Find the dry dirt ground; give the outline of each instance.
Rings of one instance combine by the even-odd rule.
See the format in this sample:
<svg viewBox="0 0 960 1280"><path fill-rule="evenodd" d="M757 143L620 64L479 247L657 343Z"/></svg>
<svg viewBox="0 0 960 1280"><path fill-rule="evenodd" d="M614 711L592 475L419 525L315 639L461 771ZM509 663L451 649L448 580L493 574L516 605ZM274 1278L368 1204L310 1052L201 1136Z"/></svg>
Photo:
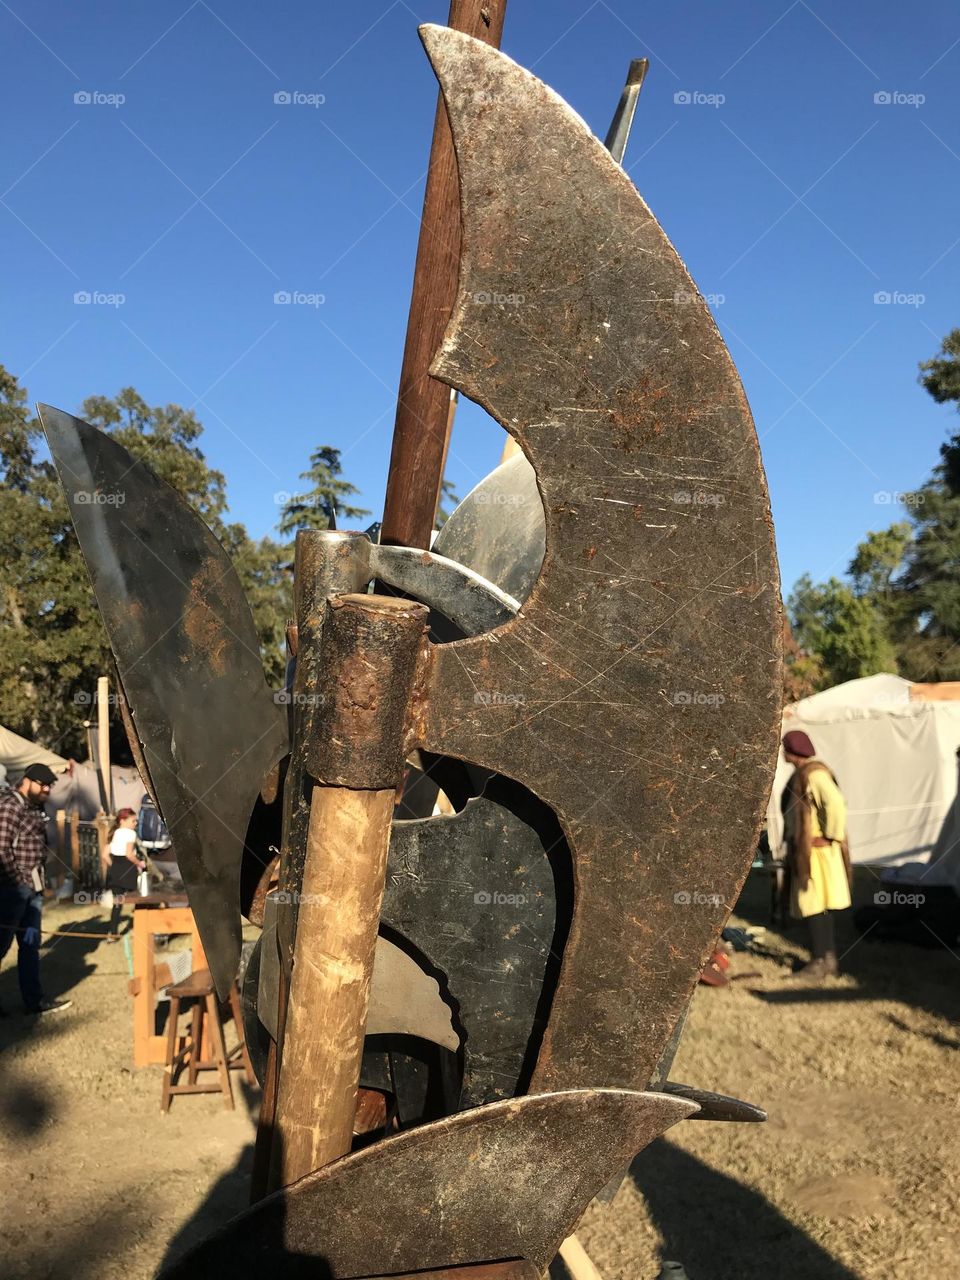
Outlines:
<svg viewBox="0 0 960 1280"><path fill-rule="evenodd" d="M655 1280L665 1259L681 1261L690 1280L885 1280L922 1274L925 1280L953 1280L960 1266L960 1145L957 1141L960 953L860 940L847 928L845 976L815 990L785 980L791 958L804 955L802 934L767 932L764 955L736 954L730 988L698 990L672 1077L758 1102L770 1111L767 1125L685 1123L639 1156L610 1207L591 1206L578 1233L606 1280ZM0 1153L5 1193L0 1199L0 1276L5 1280L139 1280L245 1204L258 1096L236 1084L237 1109L227 1113L216 1095L175 1099L169 1116L159 1115L160 1067L131 1071L131 1017L124 949L89 940L56 939L44 951L47 992L73 997L72 1009L39 1022L20 1017L13 955L0 972L0 1002L10 1015L0 1022ZM73 905L45 909L45 928L105 929L104 915ZM757 882L740 903L740 922L760 923L765 915L764 886Z"/></svg>

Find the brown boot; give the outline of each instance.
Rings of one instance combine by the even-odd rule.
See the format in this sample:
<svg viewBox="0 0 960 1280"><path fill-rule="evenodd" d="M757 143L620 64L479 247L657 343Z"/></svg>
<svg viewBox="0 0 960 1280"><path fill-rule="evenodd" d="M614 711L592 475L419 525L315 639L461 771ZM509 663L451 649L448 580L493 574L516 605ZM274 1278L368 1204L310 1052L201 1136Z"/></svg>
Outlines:
<svg viewBox="0 0 960 1280"><path fill-rule="evenodd" d="M836 955L834 952L828 952L824 957L813 959L792 975L793 979L811 982L821 982L830 977L836 977L839 973Z"/></svg>

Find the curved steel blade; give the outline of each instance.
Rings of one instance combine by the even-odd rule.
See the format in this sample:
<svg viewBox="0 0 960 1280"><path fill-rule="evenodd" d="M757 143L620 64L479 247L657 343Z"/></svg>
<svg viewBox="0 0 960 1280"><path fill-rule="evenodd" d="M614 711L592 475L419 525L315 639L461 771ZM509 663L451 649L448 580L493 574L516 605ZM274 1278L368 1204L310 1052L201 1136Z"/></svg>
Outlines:
<svg viewBox="0 0 960 1280"><path fill-rule="evenodd" d="M543 1270L610 1174L655 1138L696 1109L690 1102L662 1095L611 1090L581 1090L513 1099L465 1112L388 1139L335 1162L257 1203L161 1273L161 1280L183 1280L211 1275L309 1277L344 1280L520 1258Z"/></svg>
<svg viewBox="0 0 960 1280"><path fill-rule="evenodd" d="M766 490L751 416L728 351L681 261L632 184L582 122L551 90L501 54L450 29L427 26L421 33L444 93L458 157L464 234L458 303L432 373L479 403L515 436L534 467L546 513L546 554L540 577L517 618L496 632L436 649L418 745L505 773L526 785L555 809L574 854L574 919L532 1088L608 1083L640 1088L649 1079L746 874L771 780L779 727L779 589Z"/></svg>
<svg viewBox="0 0 960 1280"><path fill-rule="evenodd" d="M287 750L286 710L275 702L266 685L254 622L234 567L214 535L183 499L110 436L62 411L41 404L38 410L85 558L132 719L163 818L171 834L207 959L221 996L225 996L237 972L240 953L239 874L246 826L264 775Z"/></svg>
<svg viewBox="0 0 960 1280"><path fill-rule="evenodd" d="M434 543L434 551L469 568L522 602L527 599L541 570L545 549L545 526L542 505L533 469L523 453L516 453L495 468L464 497L441 528Z"/></svg>
<svg viewBox="0 0 960 1280"><path fill-rule="evenodd" d="M565 894L555 892L554 863L561 863L557 882L562 885L569 870L565 843L553 816L540 802L500 778L490 784L484 797L470 799L462 811L451 816L393 822L381 921L418 949L422 958L445 976L464 1033L461 1108L471 1107L524 1091L544 1028L544 989L552 990L569 916Z"/></svg>
<svg viewBox="0 0 960 1280"><path fill-rule="evenodd" d="M671 1096L685 1099L697 1104L700 1109L689 1118L696 1120L719 1122L737 1122L760 1123L767 1121L767 1112L754 1104L721 1094L676 1082L668 1082L661 1087L660 1091Z"/></svg>

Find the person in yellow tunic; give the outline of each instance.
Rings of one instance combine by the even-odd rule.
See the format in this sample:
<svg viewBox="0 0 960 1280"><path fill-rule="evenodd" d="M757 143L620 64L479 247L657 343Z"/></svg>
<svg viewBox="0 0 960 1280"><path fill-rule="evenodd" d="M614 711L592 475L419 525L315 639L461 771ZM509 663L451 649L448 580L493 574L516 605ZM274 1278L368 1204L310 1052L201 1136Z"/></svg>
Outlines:
<svg viewBox="0 0 960 1280"><path fill-rule="evenodd" d="M851 877L846 831L846 804L835 778L826 764L817 759L813 743L805 732L793 729L783 737L784 758L795 767L785 792L784 825L790 881L791 914L805 920L810 932L812 960L800 970L798 977L817 980L839 974L833 912L849 908Z"/></svg>

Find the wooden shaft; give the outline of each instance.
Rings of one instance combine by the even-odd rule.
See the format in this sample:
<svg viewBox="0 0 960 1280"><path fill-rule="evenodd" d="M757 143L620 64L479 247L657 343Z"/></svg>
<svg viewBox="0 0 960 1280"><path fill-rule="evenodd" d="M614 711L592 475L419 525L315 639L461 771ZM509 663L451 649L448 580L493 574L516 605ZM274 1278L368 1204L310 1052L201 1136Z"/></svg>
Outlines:
<svg viewBox="0 0 960 1280"><path fill-rule="evenodd" d="M365 594L346 593L327 600L320 635L322 659L314 687L317 711L309 741L294 743L294 756L304 761L304 782L311 784L304 864L295 898L279 904L279 912L297 911L289 1000L278 1024L279 1075L271 1139L269 1188L281 1187L350 1151L368 1003L396 790L403 773L408 711L419 672L429 610L419 603ZM303 661L304 635L298 629L298 663Z"/></svg>
<svg viewBox="0 0 960 1280"><path fill-rule="evenodd" d="M107 676L100 676L97 683L97 723L98 745L98 764L102 779L102 802L106 813L113 813L112 779L110 760L109 725L109 682Z"/></svg>
<svg viewBox="0 0 960 1280"><path fill-rule="evenodd" d="M393 787L375 792L316 786L312 795L306 865L301 896L273 1142L272 1184L283 1186L350 1151L376 937L382 899L395 794Z"/></svg>
<svg viewBox="0 0 960 1280"><path fill-rule="evenodd" d="M439 347L453 309L458 283L461 236L457 164L446 110L441 95L436 114L400 383L397 410L380 542L429 549L441 482L450 416L449 387L429 376L428 369ZM448 25L498 48L502 35L506 0L451 0Z"/></svg>
<svg viewBox="0 0 960 1280"><path fill-rule="evenodd" d="M560 1248L559 1257L566 1272L566 1280L602 1280L601 1274L593 1263L583 1246L576 1235L572 1235L563 1242Z"/></svg>
<svg viewBox="0 0 960 1280"><path fill-rule="evenodd" d="M62 809L58 809L55 816L56 832L56 851L58 860L62 868L67 866L66 831L66 812Z"/></svg>
<svg viewBox="0 0 960 1280"><path fill-rule="evenodd" d="M79 825L80 819L78 810L74 809L69 816L69 822L70 834L69 838L70 852L70 867L75 879L75 889L79 889L80 859L79 836Z"/></svg>
<svg viewBox="0 0 960 1280"><path fill-rule="evenodd" d="M325 732L318 726L323 697L320 680L322 631L327 599L336 593L361 591L369 579L368 563L369 541L360 533L307 530L297 534L295 561L295 594L296 620L287 628L288 650L297 660L294 688L292 747L284 787L279 888L292 898L277 918L277 938L281 965L277 1019L277 1041L268 1054L267 1073L261 1104L251 1192L252 1203L264 1196L273 1184L271 1171L278 1163L271 1151L275 1132L279 1074L283 1056L290 973L293 965L299 901L306 856L313 779L308 775L305 758L310 743Z"/></svg>

